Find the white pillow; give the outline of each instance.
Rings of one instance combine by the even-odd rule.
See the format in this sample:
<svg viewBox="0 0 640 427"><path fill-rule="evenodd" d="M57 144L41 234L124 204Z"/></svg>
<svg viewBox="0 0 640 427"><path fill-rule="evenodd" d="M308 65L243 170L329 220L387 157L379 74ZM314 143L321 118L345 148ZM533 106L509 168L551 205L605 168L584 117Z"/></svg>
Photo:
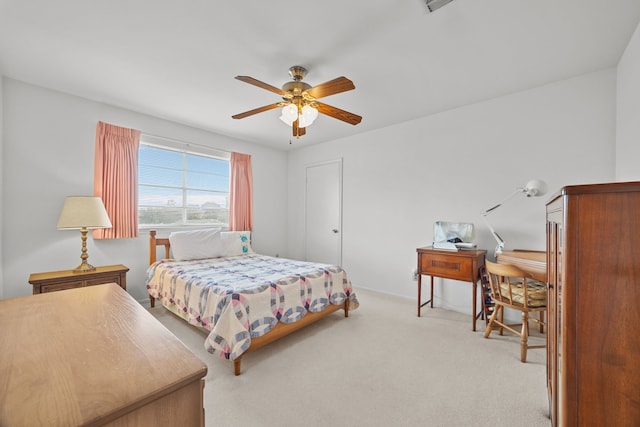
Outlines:
<svg viewBox="0 0 640 427"><path fill-rule="evenodd" d="M220 234L220 228L213 228L199 230L175 232L170 233L169 238L171 249L174 259L179 261L220 257L224 255L224 249Z"/></svg>
<svg viewBox="0 0 640 427"><path fill-rule="evenodd" d="M221 232L220 235L223 244L224 252L224 256L234 256L254 253L251 246L251 231L230 231L226 232Z"/></svg>

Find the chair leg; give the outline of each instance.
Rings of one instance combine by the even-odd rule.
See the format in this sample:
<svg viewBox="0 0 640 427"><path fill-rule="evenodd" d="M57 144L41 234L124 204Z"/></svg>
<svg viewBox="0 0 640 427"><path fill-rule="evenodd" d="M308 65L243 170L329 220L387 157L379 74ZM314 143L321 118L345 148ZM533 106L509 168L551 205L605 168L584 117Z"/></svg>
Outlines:
<svg viewBox="0 0 640 427"><path fill-rule="evenodd" d="M540 311L539 314L539 329L540 333L544 333L545 312L544 311Z"/></svg>
<svg viewBox="0 0 640 427"><path fill-rule="evenodd" d="M484 334L484 338L488 338L491 332L492 332L493 324L495 320L499 310L503 309L502 308L501 306L496 306L494 311L489 319L489 321Z"/></svg>
<svg viewBox="0 0 640 427"><path fill-rule="evenodd" d="M529 332L528 323L528 314L525 310L522 313L522 319L521 342L521 362L526 362L528 342L528 336Z"/></svg>
<svg viewBox="0 0 640 427"><path fill-rule="evenodd" d="M499 320L500 324L504 324L504 319L503 306L500 306L501 311L500 309ZM504 329L502 325L500 325L499 335L503 336L504 334Z"/></svg>

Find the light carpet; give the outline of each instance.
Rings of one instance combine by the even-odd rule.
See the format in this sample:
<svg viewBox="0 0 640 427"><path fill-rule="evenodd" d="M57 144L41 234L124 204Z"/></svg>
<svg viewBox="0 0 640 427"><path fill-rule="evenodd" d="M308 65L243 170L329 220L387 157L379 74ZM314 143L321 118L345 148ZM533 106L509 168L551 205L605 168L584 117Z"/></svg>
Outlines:
<svg viewBox="0 0 640 427"><path fill-rule="evenodd" d="M423 309L422 317L417 318L415 302L407 299L356 289L361 306L345 319L342 310L277 342L243 356L241 376L234 376L232 363L204 350L204 334L159 306L149 311L170 330L208 366L204 394L206 425L236 427L305 425L310 426L550 426L546 386L546 349L529 349L527 364L520 362L519 337L506 332L503 337L494 331L489 339L483 339L484 321L478 320L478 332L471 331L471 316L442 309ZM536 333L537 324L531 322L532 344L544 343L545 338Z"/></svg>

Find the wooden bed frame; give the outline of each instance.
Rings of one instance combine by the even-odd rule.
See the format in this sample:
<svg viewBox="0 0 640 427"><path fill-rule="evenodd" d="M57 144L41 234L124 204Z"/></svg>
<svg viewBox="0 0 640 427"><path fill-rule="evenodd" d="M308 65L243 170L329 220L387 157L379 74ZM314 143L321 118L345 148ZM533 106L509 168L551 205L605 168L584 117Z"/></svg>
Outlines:
<svg viewBox="0 0 640 427"><path fill-rule="evenodd" d="M249 352L256 350L266 345L320 320L330 314L343 308L345 317L349 317L349 300L347 297L343 305L335 305L329 304L327 308L320 312L308 312L298 321L286 324L279 321L274 328L264 335L251 339L251 343L248 349L240 356L233 361L234 365L234 375L239 375L241 371L241 361L243 356ZM157 246L164 246L165 251L164 258L170 258L170 243L168 238L156 238L156 230L150 230L150 252L149 265L153 264L157 259ZM151 308L155 306L155 298L149 296Z"/></svg>

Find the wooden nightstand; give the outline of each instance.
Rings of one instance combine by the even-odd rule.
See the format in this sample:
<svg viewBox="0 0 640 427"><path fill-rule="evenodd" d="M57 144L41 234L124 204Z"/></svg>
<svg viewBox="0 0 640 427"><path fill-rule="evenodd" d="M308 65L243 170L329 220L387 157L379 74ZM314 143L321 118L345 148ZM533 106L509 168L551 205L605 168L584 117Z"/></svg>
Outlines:
<svg viewBox="0 0 640 427"><path fill-rule="evenodd" d="M31 274L29 278L29 282L33 287L33 294L37 294L68 289L77 288L108 283L115 283L126 290L126 274L130 269L120 263L119 265L115 265L98 267L94 271L85 273L76 273L72 270L38 273Z"/></svg>

